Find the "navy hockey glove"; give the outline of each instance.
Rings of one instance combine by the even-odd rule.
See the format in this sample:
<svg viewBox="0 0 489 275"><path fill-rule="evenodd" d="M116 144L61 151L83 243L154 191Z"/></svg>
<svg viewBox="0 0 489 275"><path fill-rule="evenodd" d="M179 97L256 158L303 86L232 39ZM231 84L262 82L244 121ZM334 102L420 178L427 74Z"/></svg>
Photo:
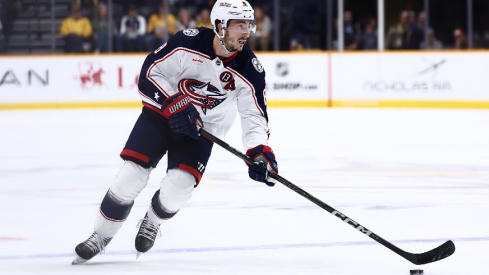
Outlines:
<svg viewBox="0 0 489 275"><path fill-rule="evenodd" d="M254 180L266 183L267 185L271 187L275 185L275 179L269 177L269 171L272 171L276 174L278 174L278 166L276 161L275 156L271 148L265 145L259 145L259 146L249 149L246 154L255 161L253 165L249 165L249 177Z"/></svg>
<svg viewBox="0 0 489 275"><path fill-rule="evenodd" d="M163 112L163 114L168 120L170 128L175 132L184 134L189 136L195 139L199 139L199 128L203 128L203 123L198 112L192 103L191 98L184 94L180 92L166 99L163 103L161 108Z"/></svg>

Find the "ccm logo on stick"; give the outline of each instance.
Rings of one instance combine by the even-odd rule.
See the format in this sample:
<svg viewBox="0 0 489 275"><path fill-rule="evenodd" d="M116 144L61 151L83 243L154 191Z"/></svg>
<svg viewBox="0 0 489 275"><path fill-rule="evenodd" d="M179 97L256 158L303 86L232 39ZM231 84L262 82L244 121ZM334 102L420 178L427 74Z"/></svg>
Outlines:
<svg viewBox="0 0 489 275"><path fill-rule="evenodd" d="M345 222L345 223L349 224L358 230L366 235L370 236L370 235L372 232L360 225L356 222L353 220L352 220L340 212L335 210L335 211L332 212L333 215L339 218Z"/></svg>

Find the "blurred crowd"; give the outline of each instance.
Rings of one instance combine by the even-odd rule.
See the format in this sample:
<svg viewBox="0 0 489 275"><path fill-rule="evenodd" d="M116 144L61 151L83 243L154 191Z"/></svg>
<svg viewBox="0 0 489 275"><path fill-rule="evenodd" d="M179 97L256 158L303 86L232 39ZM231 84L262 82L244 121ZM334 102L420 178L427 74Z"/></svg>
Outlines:
<svg viewBox="0 0 489 275"><path fill-rule="evenodd" d="M164 43L177 32L189 28L203 27L212 28L210 13L215 0L192 1L193 5L171 6L159 1L120 1L124 13L119 22L114 22L109 29L108 8L106 2L95 0L78 0L74 6L70 16L63 21L60 30L65 42L65 52L73 53L80 52L109 52L109 40L112 40L113 52L145 52L154 50ZM262 7L258 5L254 7L257 24L257 31L250 37L249 46L254 50L270 50L271 19L265 14ZM165 7L172 8L165 11Z"/></svg>
<svg viewBox="0 0 489 275"><path fill-rule="evenodd" d="M427 36L425 36L425 27L426 13L423 11L418 12L403 10L400 13L398 22L387 29L384 48L388 50L407 50L430 49L443 49L444 47L441 41L437 39L431 26L427 28ZM344 50L373 50L378 48L378 35L376 18L372 17L367 17L355 22L351 11L344 11ZM452 48L459 49L467 49L467 39L463 30L459 28L453 29L453 39L455 42ZM335 25L336 32L338 28L338 23L336 19ZM334 48L338 47L336 39Z"/></svg>
<svg viewBox="0 0 489 275"><path fill-rule="evenodd" d="M112 0L112 14L110 21L107 0L71 0L71 14L65 18L57 28L56 32L61 35L64 42L64 51L70 53L93 52L147 52L156 49L177 32L186 28L205 27L212 28L210 13L215 0L165 0L132 0ZM271 51L276 45L282 50L298 51L312 49L338 49L338 19L334 19L331 40L326 41L326 37L330 34L326 28L326 0L280 0L279 23L279 33L275 34L273 15L274 0L248 0L254 7L258 30L249 37L248 46L255 51ZM463 29L459 27L453 27L449 36L444 26L442 35L438 34L431 26L425 29L426 12L403 10L394 24L387 24L385 35L385 50L442 49L463 49L468 47L467 38ZM376 16L365 16L365 11L358 20L352 10L346 10L343 15L344 23L344 50L370 50L377 49L378 26ZM0 53L4 51L9 28L12 20L10 11L1 7L15 3L22 3L22 0L0 0ZM363 10L371 11L373 0L369 0L370 4L364 4ZM439 25L440 20L430 20L430 25L433 21ZM42 3L48 0L37 0ZM356 7L357 15L360 8ZM273 41L277 36L279 41Z"/></svg>
<svg viewBox="0 0 489 275"><path fill-rule="evenodd" d="M165 11L165 5L159 0L131 1L124 1L126 13L113 29L111 34L107 34L107 7L104 2L96 0L76 0L80 4L75 6L72 15L63 22L61 32L65 38L66 52L76 52L92 50L96 52L107 52L108 39L114 39L114 50L118 52L134 52L151 51L167 41L176 32L187 28L204 27L213 28L210 19L210 12L215 1L211 0L178 1L180 5L172 5L172 10ZM445 48L441 41L437 39L433 29L429 27L425 36L425 21L426 15L424 11L417 12L404 10L399 13L399 21L387 29L385 36L385 49L391 50L438 49ZM352 12L348 10L344 12L344 50L370 50L377 49L377 21L375 17L367 16L355 21ZM257 30L249 39L248 46L255 51L267 51L272 50L272 34L273 26L272 19L266 12L269 8L253 2L257 24ZM298 30L291 35L286 45L281 47L292 51L318 48L318 46L308 44L304 33ZM453 30L453 44L451 48L462 49L467 48L467 41L464 30L457 28ZM333 49L337 48L337 33L338 23L336 18L334 23L335 29L333 45ZM81 41L86 39L94 41L85 49L80 49ZM84 12L91 17L81 17L81 9L93 9L93 12ZM266 5L271 1L260 1ZM300 9L295 11L300 14Z"/></svg>

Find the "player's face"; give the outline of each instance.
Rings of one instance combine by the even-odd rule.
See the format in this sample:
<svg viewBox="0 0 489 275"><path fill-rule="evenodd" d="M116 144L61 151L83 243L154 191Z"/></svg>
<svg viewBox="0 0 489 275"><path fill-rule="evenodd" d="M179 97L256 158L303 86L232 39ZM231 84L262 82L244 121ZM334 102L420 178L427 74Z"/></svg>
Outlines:
<svg viewBox="0 0 489 275"><path fill-rule="evenodd" d="M249 37L252 30L254 30L254 24L249 20L231 20L228 25L227 28L224 39L224 43L227 49L232 52L241 51L243 50L244 45Z"/></svg>

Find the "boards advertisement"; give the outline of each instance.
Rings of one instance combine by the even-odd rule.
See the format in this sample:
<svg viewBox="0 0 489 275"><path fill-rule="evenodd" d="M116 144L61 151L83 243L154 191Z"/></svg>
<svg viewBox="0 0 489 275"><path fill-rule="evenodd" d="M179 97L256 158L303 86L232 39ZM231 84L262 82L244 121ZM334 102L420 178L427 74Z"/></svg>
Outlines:
<svg viewBox="0 0 489 275"><path fill-rule="evenodd" d="M257 57L265 69L267 86L266 91L268 106L299 107L339 107L343 106L372 107L444 107L467 108L489 108L489 79L485 68L489 62L489 52L479 51L413 51L409 52L314 52L288 53L257 53ZM4 56L0 58L0 109L8 109L66 107L116 107L141 106L137 87L138 77L145 55L129 55Z"/></svg>

